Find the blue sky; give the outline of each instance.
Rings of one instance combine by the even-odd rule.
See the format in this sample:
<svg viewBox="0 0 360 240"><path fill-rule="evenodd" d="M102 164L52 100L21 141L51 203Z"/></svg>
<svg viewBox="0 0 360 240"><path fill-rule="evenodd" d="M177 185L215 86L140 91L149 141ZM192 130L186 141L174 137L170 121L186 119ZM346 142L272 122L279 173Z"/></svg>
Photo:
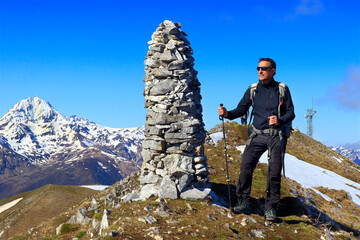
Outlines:
<svg viewBox="0 0 360 240"><path fill-rule="evenodd" d="M37 96L49 102L65 116L78 115L105 126L116 127L132 127L144 125L145 115L143 91L144 63L148 48L148 42L159 23L168 20L181 23L194 51L195 65L201 85L203 116L206 128L210 129L218 124L217 107L222 102L229 109L234 108L243 95L247 87L257 80L256 66L260 57L272 57L277 63L276 80L286 83L289 87L294 101L296 118L292 124L306 134L306 120L304 116L306 109L311 107L313 97L316 114L314 118L314 138L326 144L342 144L360 141L360 19L358 15L360 8L359 0L296 0L292 1L262 0L242 0L226 1L198 0L168 1L50 0L27 1L11 0L0 0L0 116L6 113L14 104L23 99Z"/></svg>

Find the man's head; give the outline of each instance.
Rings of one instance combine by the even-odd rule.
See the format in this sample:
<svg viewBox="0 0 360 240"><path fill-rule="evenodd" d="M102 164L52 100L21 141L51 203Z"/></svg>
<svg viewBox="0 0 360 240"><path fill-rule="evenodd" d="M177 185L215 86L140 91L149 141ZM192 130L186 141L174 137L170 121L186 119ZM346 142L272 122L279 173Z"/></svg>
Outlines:
<svg viewBox="0 0 360 240"><path fill-rule="evenodd" d="M273 77L276 73L276 64L274 60L270 58L260 58L259 61L258 67L257 67L259 78L259 79L262 83L266 85L267 84L273 79Z"/></svg>

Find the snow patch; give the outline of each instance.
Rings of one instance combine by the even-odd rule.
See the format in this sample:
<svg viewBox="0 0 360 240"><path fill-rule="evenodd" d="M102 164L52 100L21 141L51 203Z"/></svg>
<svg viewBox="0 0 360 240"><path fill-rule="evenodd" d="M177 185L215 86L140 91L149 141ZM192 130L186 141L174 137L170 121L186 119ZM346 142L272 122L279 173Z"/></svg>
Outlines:
<svg viewBox="0 0 360 240"><path fill-rule="evenodd" d="M325 187L330 189L343 190L349 193L352 199L356 204L360 206L360 188L360 184L356 183L331 171L311 164L303 161L289 154L285 154L285 163L286 177L294 180L303 186L312 189L320 186ZM267 150L260 158L259 162L268 164L267 155Z"/></svg>
<svg viewBox="0 0 360 240"><path fill-rule="evenodd" d="M88 188L95 190L101 191L110 186L104 185L81 185L81 187Z"/></svg>
<svg viewBox="0 0 360 240"><path fill-rule="evenodd" d="M338 162L340 163L344 160L339 158L338 158L334 156L331 157L337 161Z"/></svg>
<svg viewBox="0 0 360 240"><path fill-rule="evenodd" d="M210 134L210 137L214 143L215 144L217 144L218 141L223 139L223 132L215 132L217 133ZM226 135L225 136L226 138Z"/></svg>
<svg viewBox="0 0 360 240"><path fill-rule="evenodd" d="M20 198L18 199L17 199L8 203L4 204L5 205L0 206L0 213L5 211L10 208L14 206L24 198Z"/></svg>
<svg viewBox="0 0 360 240"><path fill-rule="evenodd" d="M108 168L104 166L101 162L97 161L98 165L100 165L103 169L107 169ZM92 157L93 157L93 156L92 155Z"/></svg>

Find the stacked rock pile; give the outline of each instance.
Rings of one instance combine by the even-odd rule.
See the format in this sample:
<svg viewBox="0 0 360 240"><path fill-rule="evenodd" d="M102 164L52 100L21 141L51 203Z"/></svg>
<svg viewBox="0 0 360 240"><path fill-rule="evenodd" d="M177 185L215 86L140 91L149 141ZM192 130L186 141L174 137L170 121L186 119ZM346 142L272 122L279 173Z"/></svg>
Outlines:
<svg viewBox="0 0 360 240"><path fill-rule="evenodd" d="M145 86L144 90L145 106L148 110L146 117L145 130L145 138L142 145L143 149L142 155L144 160L140 177L141 190L140 197L145 198L155 194L161 197L174 199L180 197L186 199L204 198L211 190L205 187L208 185L209 175L206 156L204 154L203 146L206 135L202 118L202 111L200 89L200 84L197 78L197 71L193 69L194 63L193 53L189 42L186 38L187 34L180 29L181 25L167 20L160 24L152 36L152 40L148 42L150 46L145 62L145 70L146 74L144 78Z"/></svg>

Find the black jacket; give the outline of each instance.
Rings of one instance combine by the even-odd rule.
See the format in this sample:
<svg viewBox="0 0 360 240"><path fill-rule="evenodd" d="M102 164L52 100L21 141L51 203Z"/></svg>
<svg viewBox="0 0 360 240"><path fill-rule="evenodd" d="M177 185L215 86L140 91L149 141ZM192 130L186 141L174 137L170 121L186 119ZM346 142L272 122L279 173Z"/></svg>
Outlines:
<svg viewBox="0 0 360 240"><path fill-rule="evenodd" d="M279 96L279 82L273 80L266 85L263 85L260 80L257 87L255 96L254 101L254 110L253 114L254 118L253 122L253 126L258 129L263 130L269 128L269 122L268 117L272 115L278 116ZM284 124L289 123L295 118L294 108L290 92L286 85L284 99L280 109L281 116L278 120L279 124L278 128L282 127ZM245 93L243 97L235 109L228 111L228 116L227 118L231 120L241 116L247 113L248 109L252 106L252 102L250 98L250 86Z"/></svg>

